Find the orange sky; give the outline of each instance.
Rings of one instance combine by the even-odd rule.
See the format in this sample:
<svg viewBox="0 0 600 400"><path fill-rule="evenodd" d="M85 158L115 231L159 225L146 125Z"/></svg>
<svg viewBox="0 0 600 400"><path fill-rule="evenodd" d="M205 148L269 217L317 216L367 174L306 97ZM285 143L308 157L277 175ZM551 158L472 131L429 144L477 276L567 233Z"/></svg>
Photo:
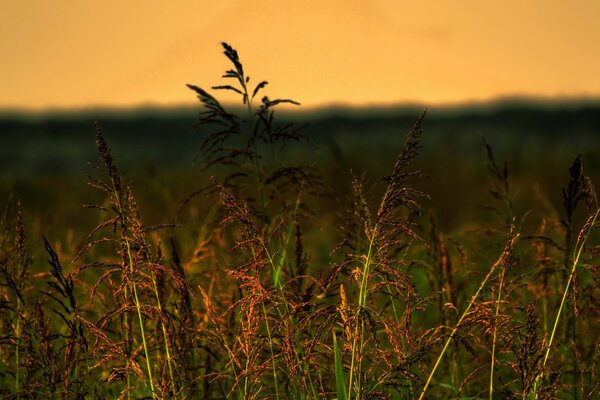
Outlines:
<svg viewBox="0 0 600 400"><path fill-rule="evenodd" d="M337 0L220 0L204 1L104 0L100 1L46 0L2 1L0 8L0 108L21 108L38 109L99 106L132 106L151 103L163 105L189 103L196 99L184 84L193 83L207 88L220 82L219 77L228 65L218 44L225 39L237 48L249 75L256 80L269 79L268 94L272 97L290 97L310 107L334 103L359 105L414 101L435 104L491 99L500 96L600 96L600 0L465 1Z"/></svg>

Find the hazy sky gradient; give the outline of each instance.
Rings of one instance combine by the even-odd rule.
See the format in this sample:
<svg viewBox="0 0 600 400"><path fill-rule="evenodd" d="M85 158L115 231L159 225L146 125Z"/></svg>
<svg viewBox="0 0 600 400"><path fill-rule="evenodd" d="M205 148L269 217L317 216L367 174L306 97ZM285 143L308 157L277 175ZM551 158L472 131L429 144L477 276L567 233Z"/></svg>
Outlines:
<svg viewBox="0 0 600 400"><path fill-rule="evenodd" d="M170 105L194 102L194 95L184 87L187 82L206 87L220 83L219 77L228 65L218 43L224 40L236 47L251 78L271 82L266 93L273 97L291 97L309 107L338 103L358 105L415 101L432 104L487 100L500 96L600 96L600 0L540 1L505 0L501 2L473 1L325 0L281 1L261 0L169 1L105 0L101 1L45 0L10 1L0 0L0 108L52 108L98 106Z"/></svg>

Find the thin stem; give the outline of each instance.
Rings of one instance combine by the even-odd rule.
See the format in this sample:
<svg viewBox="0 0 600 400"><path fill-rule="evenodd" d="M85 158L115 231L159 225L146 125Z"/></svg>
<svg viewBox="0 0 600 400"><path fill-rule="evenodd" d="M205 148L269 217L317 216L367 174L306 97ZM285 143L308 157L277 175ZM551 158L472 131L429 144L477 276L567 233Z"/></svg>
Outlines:
<svg viewBox="0 0 600 400"><path fill-rule="evenodd" d="M363 270L359 295L359 303L356 316L360 321L361 329L361 339L359 351L362 354L363 347L364 343L363 339L364 333L364 322L360 317L362 309L365 307L367 294L368 277L372 260L375 240L378 226L376 225L372 232L365 261L363 265ZM355 328L352 347L351 360L350 374L348 386L348 400L351 400L352 396L352 390L357 351L358 327L358 323ZM360 371L362 362L359 362L357 397L360 395Z"/></svg>
<svg viewBox="0 0 600 400"><path fill-rule="evenodd" d="M150 386L151 392L153 398L157 398L154 389L150 359L146 338L140 302L139 299L135 279L133 275L133 262L129 240L126 236L125 238L126 247L130 270L132 277L131 285L133 291L135 304L140 325L140 328L142 339L146 360L146 364Z"/></svg>
<svg viewBox="0 0 600 400"><path fill-rule="evenodd" d="M262 308L264 316L269 342L271 357L273 373L276 396L276 398L279 400L279 395L278 384L277 373L273 348L273 344L269 325L268 318L265 305L262 302Z"/></svg>
<svg viewBox="0 0 600 400"><path fill-rule="evenodd" d="M135 282L132 282L133 290L138 317L140 325L140 328L143 344L146 360L146 364L152 397L156 398L153 382L149 353L146 339L145 335L145 331L143 323L143 319L141 311L141 307L136 288Z"/></svg>
<svg viewBox="0 0 600 400"><path fill-rule="evenodd" d="M131 388L130 377L129 370L127 370L127 399L130 400L131 398L131 397L130 390L131 392L130 386Z"/></svg>
<svg viewBox="0 0 600 400"><path fill-rule="evenodd" d="M249 377L247 372L249 368L249 362L250 356L249 351L246 355L245 366L245 375L246 375L244 379L244 393L243 391L244 398L245 400L248 396L248 381Z"/></svg>
<svg viewBox="0 0 600 400"><path fill-rule="evenodd" d="M144 351L146 359L146 364L152 398L157 398L153 383L149 352L145 335L145 331L139 298L138 296L134 273L135 273L131 247L126 230L125 214L121 200L119 191L117 189L114 178L111 176L112 189L118 214L121 218L122 230L123 230L122 234L125 241L128 264L128 269L131 276L131 280L130 284L134 295L134 301L138 317L142 339ZM128 380L128 388L129 386L129 378Z"/></svg>
<svg viewBox="0 0 600 400"><path fill-rule="evenodd" d="M19 400L20 398L20 346L21 326L20 321L21 323L21 317L20 313L21 309L21 303L18 297L17 300L17 315L15 331L16 336L15 359L15 369L16 367L15 376L15 381L16 399Z"/></svg>
<svg viewBox="0 0 600 400"><path fill-rule="evenodd" d="M156 280L152 274L152 280L154 288L154 292L156 297L158 310L161 316L161 325L163 337L164 341L168 367L171 381L173 395L175 398L177 393L176 386L172 366L172 361L169 347L168 338L165 325L162 319L163 312L161 303L158 291Z"/></svg>
<svg viewBox="0 0 600 400"><path fill-rule="evenodd" d="M497 339L498 323L498 318L503 287L505 274L506 270L504 268L501 272L497 298L495 306L495 313L494 322L493 337L490 372L490 390L489 396L490 400L494 399L493 398L493 382L495 362L496 348Z"/></svg>
<svg viewBox="0 0 600 400"><path fill-rule="evenodd" d="M131 386L129 369L129 365L131 353L131 347L130 343L131 335L131 327L129 323L130 322L129 317L129 313L124 314L125 322L125 330L126 350L128 358L127 361L126 375L127 385L127 400L131 400ZM124 288L124 296L126 300L129 298L128 293L128 288L126 285Z"/></svg>

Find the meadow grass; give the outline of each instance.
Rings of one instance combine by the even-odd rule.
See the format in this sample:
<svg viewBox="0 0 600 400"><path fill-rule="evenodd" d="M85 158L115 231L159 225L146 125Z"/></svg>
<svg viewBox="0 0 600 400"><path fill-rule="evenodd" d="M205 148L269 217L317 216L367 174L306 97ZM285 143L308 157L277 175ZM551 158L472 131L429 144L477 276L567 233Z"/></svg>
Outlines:
<svg viewBox="0 0 600 400"><path fill-rule="evenodd" d="M88 185L96 191L95 202L85 206L97 222L87 234L69 242L44 236L42 242L25 234L29 219L18 201L8 200L0 222L0 397L8 399L298 399L587 399L600 395L600 330L598 218L599 209L591 179L584 175L581 157L577 157L565 175L562 210L547 210L530 203L525 211L518 207L507 164L499 166L489 145L483 142L488 166L489 216L467 230L441 231L436 221L445 217L427 212L428 195L417 188L428 167L418 162L427 113L417 116L387 177L352 173L345 191L339 180L331 184L313 164L286 164L286 148L310 143L296 125L279 125L275 114L279 105L299 106L294 100L259 97L269 84L250 80L235 49L223 42L223 51L232 66L222 77L228 82L211 89L236 94L245 108L244 116L231 111L206 89L189 84L202 106L198 119L200 178L190 183L187 198L165 206L165 224L146 226L134 194L144 190L121 175L99 123L95 127L99 164L88 177ZM34 259L40 246L48 260Z"/></svg>

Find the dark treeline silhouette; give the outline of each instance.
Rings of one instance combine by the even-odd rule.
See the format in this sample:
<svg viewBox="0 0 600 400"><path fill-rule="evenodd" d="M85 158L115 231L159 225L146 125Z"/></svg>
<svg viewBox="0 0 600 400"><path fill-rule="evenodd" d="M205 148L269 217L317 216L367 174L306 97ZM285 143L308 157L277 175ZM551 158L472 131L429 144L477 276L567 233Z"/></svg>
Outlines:
<svg viewBox="0 0 600 400"><path fill-rule="evenodd" d="M195 109L163 110L132 112L87 112L38 115L0 113L0 167L4 172L21 176L38 171L68 172L92 159L94 154L92 121L99 120L105 129L107 138L113 143L114 150L124 164L137 165L142 162L164 165L189 165L194 160L200 140L193 128L197 113ZM478 106L430 109L426 123L427 133L424 137L425 155L450 150L459 158L481 155L481 136L485 136L496 151L516 158L532 152L547 153L561 150L570 158L573 153L588 152L588 165L596 159L594 152L600 138L600 105L592 103L571 104L517 103L509 102ZM302 131L327 154L341 150L351 153L344 155L351 159L353 149L368 150L376 152L385 151L391 143L396 148L403 142L403 133L412 123L418 112L416 107L366 109L335 108L310 112L282 113L279 117L280 123L293 122L305 126Z"/></svg>

